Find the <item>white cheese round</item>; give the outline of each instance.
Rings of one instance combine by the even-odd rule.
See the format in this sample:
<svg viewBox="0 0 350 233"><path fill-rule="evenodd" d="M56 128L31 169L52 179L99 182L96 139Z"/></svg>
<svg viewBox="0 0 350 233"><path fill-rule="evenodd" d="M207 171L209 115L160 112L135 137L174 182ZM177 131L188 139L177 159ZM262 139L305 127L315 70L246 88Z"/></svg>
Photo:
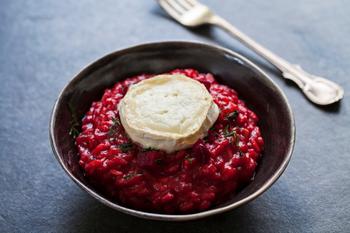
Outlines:
<svg viewBox="0 0 350 233"><path fill-rule="evenodd" d="M145 148L151 148L163 150L169 153L182 149L187 148L194 144L197 140L205 136L210 127L214 124L219 114L219 108L213 101L211 96L203 84L186 76L185 75L159 75L142 81L130 87L127 93L118 105L121 122L126 132L132 140Z"/></svg>

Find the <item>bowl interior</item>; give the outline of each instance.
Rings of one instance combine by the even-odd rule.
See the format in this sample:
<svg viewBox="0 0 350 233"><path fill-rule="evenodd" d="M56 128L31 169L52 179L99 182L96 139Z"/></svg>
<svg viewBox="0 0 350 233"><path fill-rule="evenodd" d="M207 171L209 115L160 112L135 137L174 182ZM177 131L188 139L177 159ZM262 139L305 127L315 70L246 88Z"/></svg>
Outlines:
<svg viewBox="0 0 350 233"><path fill-rule="evenodd" d="M187 42L164 42L142 45L113 53L95 62L86 68L80 73L68 84L59 97L54 108L51 124L51 138L55 154L67 172L78 180L90 193L97 192L103 199L103 196L87 183L79 166L77 153L73 140L68 133L71 127L72 113L80 120L89 108L92 102L100 99L105 89L110 87L115 83L125 78L142 73L162 73L177 68L195 68L202 72L210 72L215 75L219 82L227 85L236 90L241 98L256 112L260 119L260 125L265 143L265 149L254 180L230 200L215 209L238 202L252 196L258 192L262 192L276 180L287 164L292 151L294 140L294 127L293 117L286 99L279 89L271 80L248 61L237 54L223 49L207 45ZM128 208L123 210L128 213Z"/></svg>

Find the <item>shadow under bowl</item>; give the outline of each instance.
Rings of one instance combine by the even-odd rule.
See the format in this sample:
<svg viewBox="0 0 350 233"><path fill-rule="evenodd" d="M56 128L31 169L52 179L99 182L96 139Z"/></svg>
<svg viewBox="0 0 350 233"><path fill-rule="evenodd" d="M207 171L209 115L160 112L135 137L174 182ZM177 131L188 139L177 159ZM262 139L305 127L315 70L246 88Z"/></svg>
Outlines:
<svg viewBox="0 0 350 233"><path fill-rule="evenodd" d="M198 219L231 210L254 199L268 189L279 177L285 169L291 157L295 140L295 129L293 115L289 104L284 94L270 78L260 69L246 58L229 50L215 46L192 42L179 42L173 41L144 44L114 52L92 63L73 78L60 94L54 106L50 123L50 138L53 151L57 159L65 171L79 186L101 202L121 212L143 218L160 220L179 221ZM80 120L89 109L93 101L100 100L105 89L110 87L115 83L131 76L144 73L150 73L157 74L169 71L176 68L194 68L202 72L210 72L217 78L218 82L230 86L238 92L240 98L246 101L247 105L259 116L261 132L265 142L264 154L260 161L254 180L229 200L222 204L206 211L190 214L171 215L140 211L123 206L110 200L88 183L78 163L79 160L74 142L69 133L74 115Z"/></svg>

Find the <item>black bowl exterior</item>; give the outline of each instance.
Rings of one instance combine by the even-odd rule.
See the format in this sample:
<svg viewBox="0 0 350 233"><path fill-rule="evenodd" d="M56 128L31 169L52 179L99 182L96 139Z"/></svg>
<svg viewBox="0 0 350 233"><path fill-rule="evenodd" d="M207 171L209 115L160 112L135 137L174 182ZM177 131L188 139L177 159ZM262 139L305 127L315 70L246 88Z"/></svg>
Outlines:
<svg viewBox="0 0 350 233"><path fill-rule="evenodd" d="M59 96L53 109L50 125L50 138L54 153L64 169L77 184L93 196L110 207L135 216L152 219L178 221L196 219L229 210L239 206L255 198L262 193L275 182L285 169L290 159L294 147L295 133L294 118L286 97L273 81L269 77L250 61L238 54L223 48L205 44L190 42L158 42L133 47L112 53L98 60L87 67L75 77L63 90ZM260 119L260 125L265 143L264 155L260 161L254 180L230 200L212 209L198 213L182 215L170 215L145 212L131 209L113 202L90 186L84 177L78 163L78 155L72 138L68 133L71 127L72 113L80 120L94 101L100 100L105 89L111 87L114 83L131 76L144 73L159 74L176 68L195 68L202 72L210 72L217 78L220 83L228 85L237 91L241 99L245 100L249 107L255 111Z"/></svg>

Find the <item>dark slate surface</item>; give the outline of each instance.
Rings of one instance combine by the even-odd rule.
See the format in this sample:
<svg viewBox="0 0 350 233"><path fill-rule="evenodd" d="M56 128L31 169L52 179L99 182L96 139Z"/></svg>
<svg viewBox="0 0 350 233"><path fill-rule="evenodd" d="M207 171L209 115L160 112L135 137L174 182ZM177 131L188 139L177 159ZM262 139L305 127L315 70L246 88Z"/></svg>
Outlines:
<svg viewBox="0 0 350 233"><path fill-rule="evenodd" d="M308 102L294 86L280 79L278 72L261 59L219 30L207 28L194 31L187 30L165 17L154 1L107 0L103 1L28 1L0 0L0 7L0 212L0 232L300 232L350 232L350 117L349 86L350 60L350 1L340 0L327 1L311 0L275 0L265 1L257 0L245 1L241 0L221 1L210 0L204 1L223 16L260 42L292 62L301 64L308 70L335 80L345 88L346 97L341 104L327 108L320 108ZM59 92L72 76L89 63L105 54L117 49L138 43L170 39L194 40L217 43L237 51L247 56L266 70L285 92L294 110L297 127L297 142L294 155L288 168L278 182L264 194L246 206L222 215L194 222L180 223L158 222L143 220L121 214L102 205L77 187L65 174L52 155L48 137L48 124L51 108Z"/></svg>

